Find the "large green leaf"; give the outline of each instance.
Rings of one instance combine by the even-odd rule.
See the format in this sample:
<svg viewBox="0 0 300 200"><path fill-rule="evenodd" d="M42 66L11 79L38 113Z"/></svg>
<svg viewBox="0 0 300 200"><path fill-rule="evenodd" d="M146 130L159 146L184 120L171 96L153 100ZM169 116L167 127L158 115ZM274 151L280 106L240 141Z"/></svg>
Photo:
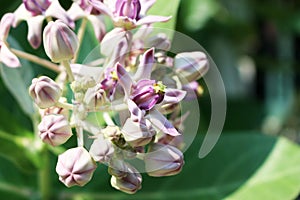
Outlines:
<svg viewBox="0 0 300 200"><path fill-rule="evenodd" d="M72 188L67 190L63 193L67 199L81 198L86 199L191 199L203 199L216 200L228 198L233 199L290 199L296 196L299 191L300 185L300 170L299 166L300 160L300 148L291 142L283 138L276 138L250 132L252 133L226 133L222 135L219 141L211 153L203 159L198 159L197 154L201 144L197 138L192 146L185 154L185 165L182 172L178 175L173 177L153 178L143 174L143 186L141 190L134 195L126 195L111 188L106 170L102 167L98 169L92 181L88 184L84 190L77 188ZM92 192L88 194L87 190ZM268 196L264 196L267 192Z"/></svg>
<svg viewBox="0 0 300 200"><path fill-rule="evenodd" d="M0 66L0 70L2 79L4 83L8 89L17 101L24 112L26 114L31 117L34 113L34 111L33 102L28 92L28 88L34 75L33 71L29 62L25 61L26 60L21 60L22 67L18 68L10 68L1 63ZM17 41L12 38L9 38L9 41L10 45L16 48L21 49L21 47L19 46Z"/></svg>
<svg viewBox="0 0 300 200"><path fill-rule="evenodd" d="M227 198L229 200L241 200L239 199L248 200L252 200L254 196L256 200L261 200L270 199L275 200L290 199L294 199L300 192L300 169L299 165L300 161L300 157L299 146L293 145L286 139L282 139L277 142L276 146L268 158L266 163L238 190Z"/></svg>
<svg viewBox="0 0 300 200"><path fill-rule="evenodd" d="M30 136L24 137L18 137L0 130L0 156L5 158L9 160L17 166L20 170L29 172L35 170L39 163L38 153L36 148L34 144L34 139L29 137Z"/></svg>
<svg viewBox="0 0 300 200"><path fill-rule="evenodd" d="M159 28L167 29L171 30L175 30L176 21L177 17L178 8L180 3L180 0L156 0L156 2L153 6L149 11L148 14L155 15L168 16L172 16L172 18L170 21L163 23L156 23L152 26ZM173 33L171 31L167 31L166 35L167 34L169 38L170 39L174 38L173 37Z"/></svg>

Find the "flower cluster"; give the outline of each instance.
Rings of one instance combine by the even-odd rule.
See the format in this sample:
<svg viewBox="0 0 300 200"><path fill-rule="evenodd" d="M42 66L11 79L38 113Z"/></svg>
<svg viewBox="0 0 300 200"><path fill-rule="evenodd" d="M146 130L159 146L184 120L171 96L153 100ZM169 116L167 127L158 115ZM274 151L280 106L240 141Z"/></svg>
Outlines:
<svg viewBox="0 0 300 200"><path fill-rule="evenodd" d="M202 52L188 52L180 53L172 57L168 53L171 42L164 33L155 33L152 23L168 21L171 17L147 15L147 12L156 0L75 0L69 10L64 10L60 5L58 0L25 0L15 12L4 15L0 24L0 61L9 67L16 67L21 66L18 58L31 58L10 47L6 40L11 27L17 27L20 21L26 21L28 25L28 41L33 48L38 48L42 42L46 54L52 62L44 60L39 63L58 72L58 77L54 80L46 76L34 78L28 92L40 111L41 121L38 125L38 135L42 141L48 145L56 146L65 144L71 137L77 137L77 146L67 150L58 156L56 170L60 181L68 187L76 185L83 186L90 181L94 172L99 164L107 164L112 187L127 193L133 194L141 188L142 179L141 172L130 160L139 159L143 161L145 171L150 176L158 177L176 175L181 171L184 163L182 148L184 144L182 123L188 113L182 113L180 109L180 103L196 97L192 94L199 92L198 80L208 71L208 63L206 55ZM94 61L89 64L83 64L77 63L78 49L84 47L82 40L86 25L90 22L93 27L95 38L99 41L100 51L98 58L101 62ZM104 123L96 124L89 122L88 117L91 113L103 116ZM104 21L104 17L109 17L114 26L113 30L107 30ZM76 20L81 21L81 25L75 33ZM44 28L43 23L46 18L47 24ZM68 98L71 92L72 99ZM90 139L89 146L86 141Z"/></svg>

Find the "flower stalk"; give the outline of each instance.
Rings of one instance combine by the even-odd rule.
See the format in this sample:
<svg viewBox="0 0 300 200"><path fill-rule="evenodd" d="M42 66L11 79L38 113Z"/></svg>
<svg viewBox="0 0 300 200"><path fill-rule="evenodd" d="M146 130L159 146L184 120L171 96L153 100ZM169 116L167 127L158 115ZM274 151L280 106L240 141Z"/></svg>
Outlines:
<svg viewBox="0 0 300 200"><path fill-rule="evenodd" d="M58 73L61 72L60 68L55 64L47 60L41 58L32 54L25 52L12 48L9 49L15 54L15 55L19 57L35 63L53 71Z"/></svg>

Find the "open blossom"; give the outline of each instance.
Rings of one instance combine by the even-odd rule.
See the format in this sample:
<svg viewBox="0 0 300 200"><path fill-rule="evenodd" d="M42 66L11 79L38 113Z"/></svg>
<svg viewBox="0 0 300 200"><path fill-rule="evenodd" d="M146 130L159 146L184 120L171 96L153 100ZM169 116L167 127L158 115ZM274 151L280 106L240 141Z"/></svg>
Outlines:
<svg viewBox="0 0 300 200"><path fill-rule="evenodd" d="M89 1L93 7L102 13L111 17L114 22L115 26L122 27L127 29L131 29L144 24L151 24L157 22L164 22L168 21L171 17L158 16L154 16L150 15L146 16L146 13L155 1L148 2L147 4L145 0L113 0L107 1L89 0Z"/></svg>
<svg viewBox="0 0 300 200"><path fill-rule="evenodd" d="M4 63L6 66L11 67L13 68L18 67L21 65L19 60L15 54L13 54L7 45L6 39L7 39L11 26L15 19L15 15L11 13L7 13L1 18L0 27L0 62Z"/></svg>
<svg viewBox="0 0 300 200"><path fill-rule="evenodd" d="M150 79L153 65L154 65L153 54L154 56L154 49L150 49L144 53L141 64L133 78L119 63L116 65L116 69L118 77L118 83L123 87L125 94L125 101L127 102L129 110L131 114L130 118L134 121L141 122L146 118L158 129L162 132L170 135L175 136L180 135L174 127L155 107L158 104L164 100L163 102L174 102L172 103L180 102L185 96L186 92L177 89L165 88L162 83L158 83ZM141 80L145 80L139 85L132 79Z"/></svg>
<svg viewBox="0 0 300 200"><path fill-rule="evenodd" d="M42 39L42 27L44 19L48 17L52 17L61 20L68 25L73 28L75 27L75 24L67 14L67 13L61 6L58 0L23 0L23 2L14 13L16 18L15 19L13 25L15 27L22 21L26 21L28 25L28 30L27 39L32 47L36 49L40 46Z"/></svg>

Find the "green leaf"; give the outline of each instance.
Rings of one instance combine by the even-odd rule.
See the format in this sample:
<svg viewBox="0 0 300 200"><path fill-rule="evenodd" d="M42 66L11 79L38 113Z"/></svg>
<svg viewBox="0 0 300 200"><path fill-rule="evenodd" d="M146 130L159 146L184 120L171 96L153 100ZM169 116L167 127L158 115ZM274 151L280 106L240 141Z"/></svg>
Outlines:
<svg viewBox="0 0 300 200"><path fill-rule="evenodd" d="M26 114L29 116L33 116L32 115L35 111L34 112L33 102L28 92L28 87L30 86L31 80L34 76L34 74L30 64L26 61L25 60L21 60L22 67L18 68L10 68L1 63L0 66L0 70L2 79L4 83L8 89L17 101L24 112ZM9 38L9 43L14 47L20 49L22 48L18 45L17 41L12 38Z"/></svg>
<svg viewBox="0 0 300 200"><path fill-rule="evenodd" d="M35 147L33 138L29 136L25 137L19 137L12 134L10 134L0 130L0 155L15 164L20 170L29 172L35 170L37 165L38 165L38 155Z"/></svg>
<svg viewBox="0 0 300 200"><path fill-rule="evenodd" d="M171 16L172 16L172 19L167 22L161 23L156 23L152 26L159 28L166 29L170 29L166 33L171 40L172 40L174 32L170 31L171 30L175 30L175 28L177 17L178 8L180 3L180 0L156 0L156 2L147 14L150 15Z"/></svg>
<svg viewBox="0 0 300 200"><path fill-rule="evenodd" d="M300 190L300 169L299 165L300 161L300 148L292 143L286 139L281 138L277 143L275 147L264 164L243 186L238 190L227 198L229 200L241 200L239 199L248 200L252 200L254 196L258 200L270 199L275 200L289 199L293 199L299 194Z"/></svg>
<svg viewBox="0 0 300 200"><path fill-rule="evenodd" d="M183 12L185 16L182 16L182 19L184 19L184 22L187 29L194 31L199 29L203 27L209 19L213 17L218 11L220 6L219 5L215 0L200 0L202 1L196 0L185 0L185 1L182 5Z"/></svg>
<svg viewBox="0 0 300 200"><path fill-rule="evenodd" d="M197 157L201 142L199 141L200 137L197 137L193 144L185 154L185 164L182 172L176 176L157 178L149 177L143 173L143 182L142 189L134 195L127 195L112 189L109 183L110 178L105 170L102 169L97 171L92 181L86 186L84 194L81 190L76 189L72 189L65 192L67 199L76 197L84 199L148 199L173 199L202 199L217 200L226 198L231 199L290 199L295 198L300 189L300 148L296 145L283 138L275 138L256 133L248 132L240 132L236 133L227 133L223 134L214 149L203 160ZM87 190L92 192L88 194ZM265 196L266 192L269 195Z"/></svg>

